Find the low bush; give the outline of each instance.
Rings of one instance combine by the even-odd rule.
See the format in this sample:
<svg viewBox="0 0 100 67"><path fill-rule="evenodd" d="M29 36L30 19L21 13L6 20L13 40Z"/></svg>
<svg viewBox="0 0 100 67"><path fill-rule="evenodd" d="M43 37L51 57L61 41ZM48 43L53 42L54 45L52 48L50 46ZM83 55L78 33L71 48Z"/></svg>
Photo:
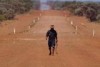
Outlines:
<svg viewBox="0 0 100 67"><path fill-rule="evenodd" d="M0 15L0 21L2 21L6 19L4 15Z"/></svg>
<svg viewBox="0 0 100 67"><path fill-rule="evenodd" d="M98 21L100 16L99 15L100 15L100 3L97 3L97 2L76 2L76 1L71 2L71 1L66 1L65 3L63 3L62 8L65 8L65 10L67 9L68 10L73 14L75 15L78 15L78 16L84 16L87 18L92 22L92 21ZM66 7L66 8L65 7Z"/></svg>
<svg viewBox="0 0 100 67"><path fill-rule="evenodd" d="M0 17L1 19L0 20L7 19L13 19L15 16L17 14L22 13L20 14L27 12L31 10L33 6L33 1L31 0L0 0Z"/></svg>

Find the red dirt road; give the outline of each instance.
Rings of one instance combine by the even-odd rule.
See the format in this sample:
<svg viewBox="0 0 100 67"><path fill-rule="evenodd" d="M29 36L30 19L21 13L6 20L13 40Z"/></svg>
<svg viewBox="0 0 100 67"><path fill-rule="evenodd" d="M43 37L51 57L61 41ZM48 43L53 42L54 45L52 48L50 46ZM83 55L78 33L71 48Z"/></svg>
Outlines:
<svg viewBox="0 0 100 67"><path fill-rule="evenodd" d="M64 11L45 11L41 13L43 14L42 15L39 21L28 31L23 33L12 34L8 35L10 34L6 31L4 36L1 32L1 34L2 38L0 38L0 67L100 67L100 32L98 28L100 28L100 25L91 23L86 23L88 22L85 18L81 18L73 16L68 16L68 14L63 12ZM56 54L53 56L49 56L48 53L48 49L47 42L45 39L45 35L51 24L54 24L56 29L58 33L58 54ZM21 27L19 26L20 27L18 28L23 30L22 26L28 26L28 21L33 21L32 17L33 17L31 13L31 16L28 17L25 15L27 21L23 21L26 22L21 24L22 25ZM92 34L92 30L93 28L96 32L95 36L93 38ZM78 27L78 32L76 35L75 30L75 25L79 26ZM74 23L73 27L70 23L71 19ZM10 25L8 25L7 26L3 26L5 27L0 29L6 29L6 27L9 26L10 28ZM20 22L19 24L14 22L15 23L10 23L13 24L20 25ZM22 15L22 20L25 20L25 17L24 19ZM65 14L66 16L66 17L64 16ZM30 18L32 19L29 19ZM5 40L6 39L8 40Z"/></svg>

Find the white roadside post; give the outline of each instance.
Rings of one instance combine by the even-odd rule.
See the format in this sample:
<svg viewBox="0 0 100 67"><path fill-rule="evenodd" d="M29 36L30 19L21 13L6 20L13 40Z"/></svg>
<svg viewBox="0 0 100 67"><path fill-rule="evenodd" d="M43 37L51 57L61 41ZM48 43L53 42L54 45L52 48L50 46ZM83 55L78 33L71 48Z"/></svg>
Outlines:
<svg viewBox="0 0 100 67"><path fill-rule="evenodd" d="M29 31L31 27L29 25L28 27Z"/></svg>
<svg viewBox="0 0 100 67"><path fill-rule="evenodd" d="M93 38L95 35L95 30L93 28Z"/></svg>
<svg viewBox="0 0 100 67"><path fill-rule="evenodd" d="M76 28L76 34L77 36L78 27L77 25Z"/></svg>
<svg viewBox="0 0 100 67"><path fill-rule="evenodd" d="M16 29L14 27L13 32L15 35L16 33Z"/></svg>
<svg viewBox="0 0 100 67"><path fill-rule="evenodd" d="M73 25L73 21L71 21L71 25Z"/></svg>

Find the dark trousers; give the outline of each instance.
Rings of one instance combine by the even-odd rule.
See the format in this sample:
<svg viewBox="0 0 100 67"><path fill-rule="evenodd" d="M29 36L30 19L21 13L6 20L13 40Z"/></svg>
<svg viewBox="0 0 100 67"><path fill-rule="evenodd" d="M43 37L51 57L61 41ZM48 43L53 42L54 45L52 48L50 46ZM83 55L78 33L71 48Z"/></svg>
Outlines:
<svg viewBox="0 0 100 67"><path fill-rule="evenodd" d="M53 47L53 52L54 54L55 46L55 40L48 40L48 45L50 53L51 55L51 51Z"/></svg>

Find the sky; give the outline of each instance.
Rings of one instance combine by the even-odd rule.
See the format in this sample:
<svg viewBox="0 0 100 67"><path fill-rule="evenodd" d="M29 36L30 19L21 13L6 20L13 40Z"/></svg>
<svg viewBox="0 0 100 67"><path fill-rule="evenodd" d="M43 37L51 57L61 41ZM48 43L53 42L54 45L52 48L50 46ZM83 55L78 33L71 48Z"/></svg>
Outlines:
<svg viewBox="0 0 100 67"><path fill-rule="evenodd" d="M41 10L47 10L50 9L50 6L46 4L41 4L41 7L40 7ZM100 1L100 0L56 0L56 1ZM40 0L41 2L47 2L48 0ZM55 0L52 0L52 1L55 1ZM51 1L49 0L49 1Z"/></svg>
<svg viewBox="0 0 100 67"><path fill-rule="evenodd" d="M100 1L100 0L76 0L76 1ZM58 1L73 1L73 0L58 0ZM47 2L47 0L41 0L41 2ZM52 0L52 1L55 1L55 0ZM57 1L57 0L56 0Z"/></svg>

